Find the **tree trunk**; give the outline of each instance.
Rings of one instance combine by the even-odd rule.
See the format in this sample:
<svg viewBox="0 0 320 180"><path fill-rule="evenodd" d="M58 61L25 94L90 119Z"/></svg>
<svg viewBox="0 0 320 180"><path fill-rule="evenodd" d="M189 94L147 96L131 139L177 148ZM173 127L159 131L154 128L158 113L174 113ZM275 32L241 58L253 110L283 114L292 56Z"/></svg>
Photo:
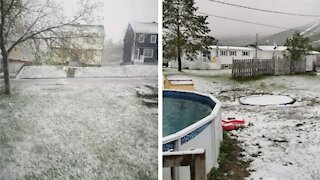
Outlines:
<svg viewBox="0 0 320 180"><path fill-rule="evenodd" d="M5 89L4 93L8 95L12 94L11 93L10 78L9 65L9 61L8 54L5 52L2 53L3 61L3 65L4 77Z"/></svg>
<svg viewBox="0 0 320 180"><path fill-rule="evenodd" d="M182 71L182 67L181 56L181 49L179 45L178 48L178 71L182 72L180 71Z"/></svg>
<svg viewBox="0 0 320 180"><path fill-rule="evenodd" d="M178 35L177 42L177 46L178 60L178 71L182 72L180 71L182 71L182 67L180 66L182 66L181 57L181 49L180 38L181 40L180 31L180 27L178 24L177 29L177 37Z"/></svg>

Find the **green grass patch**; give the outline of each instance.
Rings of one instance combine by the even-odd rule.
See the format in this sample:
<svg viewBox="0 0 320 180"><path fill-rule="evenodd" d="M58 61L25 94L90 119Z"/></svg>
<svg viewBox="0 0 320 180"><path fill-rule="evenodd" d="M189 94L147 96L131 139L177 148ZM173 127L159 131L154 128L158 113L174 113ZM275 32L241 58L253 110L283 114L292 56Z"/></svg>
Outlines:
<svg viewBox="0 0 320 180"><path fill-rule="evenodd" d="M222 142L220 147L219 162L219 168L214 168L209 172L208 176L208 180L214 180L218 179L229 180L239 180L243 179L249 175L249 173L247 169L249 167L250 163L239 159L243 150L238 146L238 142L235 140L229 137L229 135L225 132L224 131L223 138L223 142Z"/></svg>
<svg viewBox="0 0 320 180"><path fill-rule="evenodd" d="M248 77L236 78L232 78L230 79L239 83L246 83L256 81L262 80L268 78L272 76L269 75L263 75L259 76Z"/></svg>

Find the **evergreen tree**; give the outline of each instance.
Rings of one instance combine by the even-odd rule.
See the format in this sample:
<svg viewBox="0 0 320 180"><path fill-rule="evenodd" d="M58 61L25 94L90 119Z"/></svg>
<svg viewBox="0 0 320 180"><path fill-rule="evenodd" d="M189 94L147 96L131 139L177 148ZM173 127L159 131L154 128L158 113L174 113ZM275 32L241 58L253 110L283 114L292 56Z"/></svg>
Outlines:
<svg viewBox="0 0 320 180"><path fill-rule="evenodd" d="M307 55L309 51L310 51L313 49L309 39L308 37L303 37L299 32L295 32L291 38L287 38L285 44L287 47L288 54L285 54L286 57L290 59L291 62L290 69L293 74L295 72L294 61L301 61L303 58L303 56Z"/></svg>
<svg viewBox="0 0 320 180"><path fill-rule="evenodd" d="M291 38L287 38L285 44L288 48L289 49L287 49L289 53L287 56L291 59L295 61L298 61L302 59L302 56L307 55L307 53L313 49L309 39L308 37L303 37L299 32L295 32Z"/></svg>
<svg viewBox="0 0 320 180"><path fill-rule="evenodd" d="M211 31L208 27L207 16L196 15L196 11L199 9L195 5L194 0L164 0L163 5L163 26L164 30L163 35L163 44L164 58L171 59L178 59L178 70L181 71L181 57L182 53L185 53L189 59L194 58L197 52L201 51L207 53L210 45L214 44L214 38L208 35L207 34Z"/></svg>

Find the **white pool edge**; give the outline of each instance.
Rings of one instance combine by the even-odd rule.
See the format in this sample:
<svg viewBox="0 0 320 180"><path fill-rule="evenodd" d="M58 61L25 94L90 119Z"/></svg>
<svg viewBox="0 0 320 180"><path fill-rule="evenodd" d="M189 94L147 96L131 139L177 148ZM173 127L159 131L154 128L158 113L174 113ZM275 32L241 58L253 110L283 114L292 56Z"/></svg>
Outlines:
<svg viewBox="0 0 320 180"><path fill-rule="evenodd" d="M211 95L197 92L193 91L177 90L162 90L168 92L172 91L186 93L190 93L202 96L209 97L215 104L215 105L212 111L209 115L193 124L173 134L163 137L162 143L163 145L172 143L174 151L181 151L190 149L195 148L202 148L206 149L206 173L209 173L213 167L218 167L218 158L220 150L220 144L223 137L222 133L221 118L221 102L217 99ZM190 179L190 172L188 167L180 167L176 169L178 175L178 179ZM182 142L182 139L188 135L191 134L201 127L204 127L199 133L189 139ZM170 172L167 168L163 168L163 177L170 177Z"/></svg>

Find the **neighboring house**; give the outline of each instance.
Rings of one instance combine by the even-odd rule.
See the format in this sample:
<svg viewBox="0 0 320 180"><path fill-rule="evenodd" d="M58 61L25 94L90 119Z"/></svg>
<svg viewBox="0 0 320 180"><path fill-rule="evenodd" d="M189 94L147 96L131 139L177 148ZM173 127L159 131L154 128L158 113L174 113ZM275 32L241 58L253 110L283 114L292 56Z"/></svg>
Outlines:
<svg viewBox="0 0 320 180"><path fill-rule="evenodd" d="M287 50L287 47L285 46L274 46L264 45L262 46L258 46L258 59L271 59L275 57L275 59L282 59ZM318 61L316 60L320 60L320 53L316 51L311 51L305 56L306 66L306 71L313 71L315 68L315 63Z"/></svg>
<svg viewBox="0 0 320 180"><path fill-rule="evenodd" d="M209 55L204 55L210 57L210 61L223 69L228 69L232 68L232 63L233 59L253 59L255 55L255 49L247 47L227 46L211 46L211 49Z"/></svg>
<svg viewBox="0 0 320 180"><path fill-rule="evenodd" d="M283 58L283 54L284 55L287 48L286 46L274 46L264 45L260 45L259 47L258 45L257 58L260 59L272 59L274 57L279 58Z"/></svg>
<svg viewBox="0 0 320 180"><path fill-rule="evenodd" d="M123 56L123 64L158 64L158 24L154 22L153 23L131 22L128 26L124 39Z"/></svg>
<svg viewBox="0 0 320 180"><path fill-rule="evenodd" d="M52 50L52 54L53 62L60 64L70 65L77 66L101 66L102 62L102 55L104 44L104 36L105 38L104 27L101 25L86 25L79 24L75 25L71 25L64 27L63 31L56 38L57 42L53 44Z"/></svg>
<svg viewBox="0 0 320 180"><path fill-rule="evenodd" d="M310 51L306 57L306 71L315 71L317 69L320 62L320 52L315 51L311 51L311 53Z"/></svg>

